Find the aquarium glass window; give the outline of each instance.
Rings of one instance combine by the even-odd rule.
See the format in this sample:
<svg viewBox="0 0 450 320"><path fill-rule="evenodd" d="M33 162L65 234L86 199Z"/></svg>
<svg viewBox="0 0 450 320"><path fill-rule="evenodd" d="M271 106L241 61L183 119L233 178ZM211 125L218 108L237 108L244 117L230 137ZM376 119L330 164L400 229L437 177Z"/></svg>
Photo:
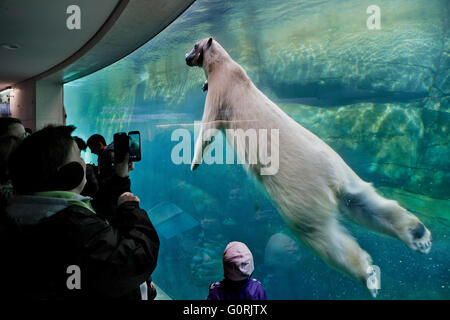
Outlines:
<svg viewBox="0 0 450 320"><path fill-rule="evenodd" d="M142 159L131 173L132 189L155 225L161 240L159 259L152 280L173 299L206 299L210 283L223 279L222 256L228 241L245 242L253 253L255 270L252 276L262 282L269 299L367 299L371 296L363 286L328 266L292 234L263 188L238 164L203 164L193 173L188 163L174 163L171 155L184 137L191 149L185 158L192 159L197 122L201 120L207 92L201 91L206 77L201 68L191 68L186 65L185 56L198 40L211 36L220 43L245 70L256 86L292 118L330 145L361 178L373 184L380 194L397 201L424 222L433 233L433 247L428 256L413 252L399 241L346 222L345 226L380 267L382 284L380 299L450 299L450 155L449 4L447 0L376 0L377 9L370 8L374 1L258 0L198 0L162 32L131 54L106 68L64 85L64 103L67 113L67 123L78 127L74 134L86 139L94 133L101 133L111 144L114 132L139 130L141 134ZM95 162L97 157L88 151L84 154L86 162ZM178 135L176 129L183 129L187 136Z"/></svg>

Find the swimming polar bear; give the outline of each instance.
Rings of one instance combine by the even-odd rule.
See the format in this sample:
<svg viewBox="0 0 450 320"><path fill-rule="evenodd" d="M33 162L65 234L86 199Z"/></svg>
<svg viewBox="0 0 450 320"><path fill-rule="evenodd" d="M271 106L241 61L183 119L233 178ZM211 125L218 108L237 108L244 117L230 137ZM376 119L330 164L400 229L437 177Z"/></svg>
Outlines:
<svg viewBox="0 0 450 320"><path fill-rule="evenodd" d="M403 208L395 201L386 199L376 193L372 185L362 180L343 160L334 150L318 137L292 119L257 88L240 65L234 61L220 44L210 37L197 42L192 50L186 54L186 62L188 66L198 66L203 68L207 79L203 88L208 91L199 136L196 142L191 170L195 170L202 161L203 154L212 140L215 130L269 130L276 129L279 133L279 139L277 144L270 143L271 135L267 139L270 153L279 151L279 170L274 174L261 174L261 169L266 162L260 161L255 164L247 165L248 171L255 175L265 188L276 205L285 222L304 243L332 266L366 285L372 295L376 296L380 286L377 266L373 266L371 256L359 246L356 241L338 221L341 215L363 226L399 239L412 249L424 253L429 253L432 244L431 233L416 217ZM239 157L249 156L249 145L244 143L243 150L236 150Z"/></svg>

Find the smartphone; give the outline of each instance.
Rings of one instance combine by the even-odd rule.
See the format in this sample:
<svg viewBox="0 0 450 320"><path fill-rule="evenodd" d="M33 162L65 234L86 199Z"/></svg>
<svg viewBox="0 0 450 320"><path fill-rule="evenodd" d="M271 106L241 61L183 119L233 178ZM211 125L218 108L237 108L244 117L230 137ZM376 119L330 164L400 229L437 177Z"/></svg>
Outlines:
<svg viewBox="0 0 450 320"><path fill-rule="evenodd" d="M131 162L136 162L141 160L141 149L140 132L138 131L132 131L128 133L129 143L129 158Z"/></svg>
<svg viewBox="0 0 450 320"><path fill-rule="evenodd" d="M123 162L126 154L129 150L129 140L128 136L125 132L122 132L114 134L114 160L117 164Z"/></svg>
<svg viewBox="0 0 450 320"><path fill-rule="evenodd" d="M140 132L138 131L132 131L128 133L128 135L124 132L114 134L114 159L117 164L123 161L127 152L129 152L129 162L136 162L141 160L141 153Z"/></svg>

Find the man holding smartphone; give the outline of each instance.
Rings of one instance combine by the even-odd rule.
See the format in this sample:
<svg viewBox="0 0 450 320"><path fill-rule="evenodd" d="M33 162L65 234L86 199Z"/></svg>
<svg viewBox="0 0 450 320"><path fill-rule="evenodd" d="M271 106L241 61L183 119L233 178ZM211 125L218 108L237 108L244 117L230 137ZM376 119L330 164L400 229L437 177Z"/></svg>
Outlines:
<svg viewBox="0 0 450 320"><path fill-rule="evenodd" d="M87 141L87 145L90 149L92 153L98 156L98 167L97 178L100 184L103 184L107 178L111 176L114 172L114 146L111 144L107 145L105 138L99 134L93 134Z"/></svg>
<svg viewBox="0 0 450 320"><path fill-rule="evenodd" d="M49 126L35 133L23 141L11 156L11 177L16 195L11 201L6 211L13 224L7 226L12 232L7 242L0 244L5 253L0 274L3 293L7 299L34 299L45 300L106 298L123 299L141 299L140 285L148 280L156 266L159 248L159 238L146 212L139 207L139 199L131 193L130 188L128 151L120 162L116 163L114 172L100 188L91 204L91 198L80 196L86 182L85 165L77 145L71 136L74 126Z"/></svg>

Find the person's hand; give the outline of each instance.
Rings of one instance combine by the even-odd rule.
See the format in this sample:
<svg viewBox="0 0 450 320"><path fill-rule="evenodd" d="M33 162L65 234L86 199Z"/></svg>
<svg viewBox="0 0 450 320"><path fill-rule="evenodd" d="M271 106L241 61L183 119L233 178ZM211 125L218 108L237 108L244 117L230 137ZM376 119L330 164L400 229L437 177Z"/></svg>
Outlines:
<svg viewBox="0 0 450 320"><path fill-rule="evenodd" d="M115 164L115 170L116 174L120 177L128 177L129 175L130 168L129 161L129 155L128 151L125 155L124 159L122 162L118 163Z"/></svg>
<svg viewBox="0 0 450 320"><path fill-rule="evenodd" d="M117 206L119 206L125 202L130 201L140 202L140 199L136 196L134 195L130 192L124 192L124 193L120 195L117 202Z"/></svg>
<svg viewBox="0 0 450 320"><path fill-rule="evenodd" d="M152 281L150 284L150 289L148 290L149 294L148 296L148 300L153 300L155 299L157 295L157 291Z"/></svg>

